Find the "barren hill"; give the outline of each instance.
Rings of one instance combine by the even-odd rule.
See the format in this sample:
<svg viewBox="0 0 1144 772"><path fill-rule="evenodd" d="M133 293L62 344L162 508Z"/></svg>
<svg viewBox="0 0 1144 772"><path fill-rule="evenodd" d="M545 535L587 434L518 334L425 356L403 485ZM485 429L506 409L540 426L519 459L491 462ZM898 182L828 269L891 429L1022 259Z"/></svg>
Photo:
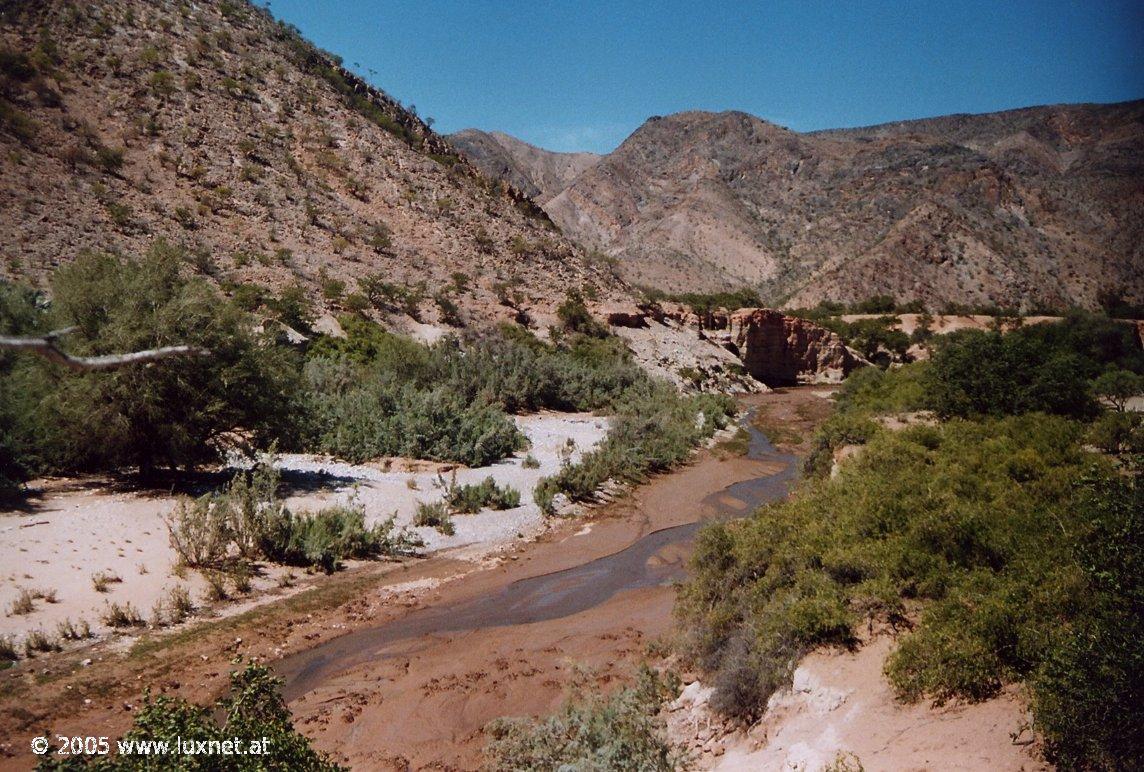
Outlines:
<svg viewBox="0 0 1144 772"><path fill-rule="evenodd" d="M1119 104L1039 107L984 115L961 115L864 128L800 134L743 113L687 112L648 120L623 143L550 199L538 199L556 223L571 237L620 258L622 275L635 282L671 290L704 290L752 284L773 300L804 306L824 299L854 301L882 293L939 307L947 303L1021 305L1027 308L1095 304L1101 292L1120 292L1140 302L1144 292L1144 101Z"/></svg>
<svg viewBox="0 0 1144 772"><path fill-rule="evenodd" d="M89 248L138 255L159 238L187 247L191 263L229 291L273 295L296 283L316 302L334 308L370 299L375 307L410 307L429 321L486 320L548 310L567 288L591 286L602 299L626 296L617 279L592 267L531 200L500 182L488 179L393 98L373 88L260 8L241 1L159 2L124 0L85 4L55 1L0 5L0 277L42 283L52 267Z"/></svg>
<svg viewBox="0 0 1144 772"><path fill-rule="evenodd" d="M542 205L566 188L582 173L600 161L600 155L585 152L575 153L562 153L545 150L500 132L485 132L475 129L466 129L446 136L449 141L489 177L504 180Z"/></svg>

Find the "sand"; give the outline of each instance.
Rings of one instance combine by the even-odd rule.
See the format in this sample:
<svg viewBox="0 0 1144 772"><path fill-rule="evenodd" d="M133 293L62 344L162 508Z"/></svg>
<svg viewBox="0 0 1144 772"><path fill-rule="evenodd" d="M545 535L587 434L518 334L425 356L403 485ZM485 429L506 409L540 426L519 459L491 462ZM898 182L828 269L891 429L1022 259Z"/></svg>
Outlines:
<svg viewBox="0 0 1144 772"><path fill-rule="evenodd" d="M86 622L97 636L110 631L102 619L110 604L131 604L145 620L153 619L156 605L175 587L184 587L201 607L208 583L198 572L178 569L164 520L176 505L177 497L158 491L120 491L107 479L41 481L42 494L22 510L0 512L0 633L18 644L33 630L54 634L61 621ZM390 462L390 468L414 467L426 471L383 471L385 464L353 465L318 456L282 455L277 463L285 472L323 472L330 477L305 476L318 482L315 489L287 498L288 505L296 511L357 499L365 508L367 522L375 524L392 515L424 539L426 552L456 550L461 558L478 561L518 539L533 536L547 526L531 495L538 478L556 471L565 458L573 462L606 435L608 419L587 414L544 413L514 418L532 446L516 456L484 468L456 468L443 476L460 484L479 482L489 476L520 491L522 505L512 510L453 516L456 533L448 537L431 528L415 528L411 525L418 501L440 500L439 465ZM230 604L231 610L247 608L252 601L281 594L280 582L295 569L263 565L242 603ZM14 602L23 590L54 595L53 602L38 598L30 614L10 614ZM98 592L93 577L101 572L119 578ZM522 462L529 453L539 462L539 468L525 469Z"/></svg>
<svg viewBox="0 0 1144 772"><path fill-rule="evenodd" d="M792 690L773 696L763 720L744 734L727 738L718 757L709 757L699 767L729 772L733 770L821 770L842 754L852 754L868 772L883 770L1028 770L1049 768L1033 756L1032 735L1019 730L1029 718L1016 690L1007 690L1000 696L982 703L932 706L926 702L905 705L896 700L881 667L894 645L892 637L884 634L855 652L820 650L806 657L796 671Z"/></svg>

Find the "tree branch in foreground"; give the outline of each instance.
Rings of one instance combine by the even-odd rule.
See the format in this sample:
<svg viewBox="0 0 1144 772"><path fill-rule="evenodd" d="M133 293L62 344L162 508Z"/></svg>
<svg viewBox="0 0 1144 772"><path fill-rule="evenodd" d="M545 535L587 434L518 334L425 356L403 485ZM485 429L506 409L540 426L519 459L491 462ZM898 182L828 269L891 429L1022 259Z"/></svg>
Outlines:
<svg viewBox="0 0 1144 772"><path fill-rule="evenodd" d="M40 337L14 337L0 336L0 350L26 351L37 354L75 371L91 371L113 369L133 364L146 363L168 358L182 356L205 356L210 354L208 349L186 345L169 346L123 354L88 357L76 357L61 350L57 344L58 337L77 331L76 326L50 332Z"/></svg>

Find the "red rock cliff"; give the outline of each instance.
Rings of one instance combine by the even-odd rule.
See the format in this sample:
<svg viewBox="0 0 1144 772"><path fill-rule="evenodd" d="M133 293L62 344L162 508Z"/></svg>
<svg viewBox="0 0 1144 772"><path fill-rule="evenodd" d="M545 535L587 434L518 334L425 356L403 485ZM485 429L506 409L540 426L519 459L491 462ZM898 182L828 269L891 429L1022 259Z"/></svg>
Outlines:
<svg viewBox="0 0 1144 772"><path fill-rule="evenodd" d="M728 342L753 377L771 386L804 382L818 383L839 382L854 369L868 363L847 347L835 333L812 322L768 309L739 309L728 315L727 332Z"/></svg>

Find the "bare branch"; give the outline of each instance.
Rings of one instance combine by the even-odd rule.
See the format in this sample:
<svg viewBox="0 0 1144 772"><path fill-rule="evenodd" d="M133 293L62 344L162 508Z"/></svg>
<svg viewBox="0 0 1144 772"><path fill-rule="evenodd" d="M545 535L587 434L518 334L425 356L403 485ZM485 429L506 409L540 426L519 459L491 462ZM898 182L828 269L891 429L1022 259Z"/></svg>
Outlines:
<svg viewBox="0 0 1144 772"><path fill-rule="evenodd" d="M48 332L41 337L14 337L0 336L0 350L28 351L39 355L78 372L89 371L108 370L134 364L147 363L167 358L183 356L205 356L211 354L207 349L186 345L179 345L163 347L124 354L89 357L76 357L61 350L57 345L58 338L77 330L76 326Z"/></svg>

